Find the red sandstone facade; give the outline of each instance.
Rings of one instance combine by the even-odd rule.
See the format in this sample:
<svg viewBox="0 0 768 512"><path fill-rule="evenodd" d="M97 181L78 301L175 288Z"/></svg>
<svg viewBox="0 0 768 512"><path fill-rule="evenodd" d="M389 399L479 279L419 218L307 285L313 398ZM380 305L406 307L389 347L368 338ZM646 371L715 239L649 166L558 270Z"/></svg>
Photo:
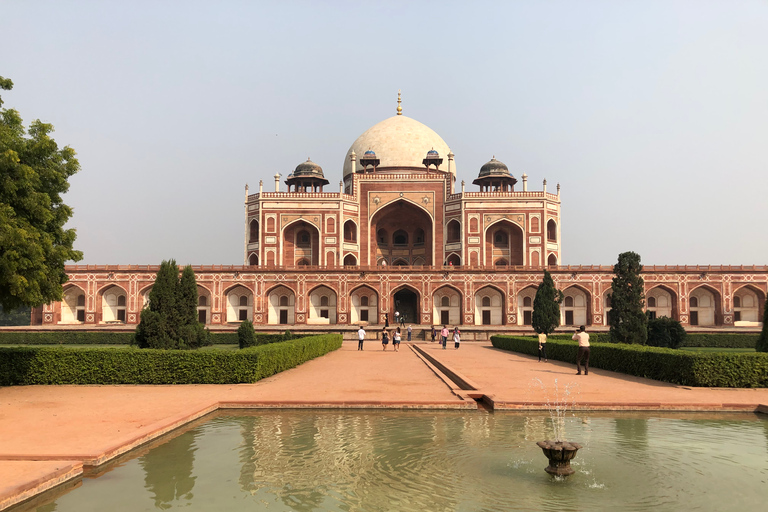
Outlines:
<svg viewBox="0 0 768 512"><path fill-rule="evenodd" d="M437 134L418 122L398 115L374 126L357 140L344 159L344 177L337 192L324 192L327 182L320 167L309 161L299 165L286 181L289 192L258 192L245 198L244 266L194 266L198 284L200 321L210 325L234 324L248 318L256 324L318 325L384 324L386 314L393 323L395 310L406 315L407 323L422 324L529 326L533 299L545 265L566 297L562 307L563 325L605 325L613 267L593 266L559 266L562 253L560 234L560 193L547 192L545 179L542 191L528 191L527 176L523 175L522 191L515 191L516 180L496 158L483 165L475 182L482 191L467 192L464 181L457 192L454 156ZM686 325L735 327L759 325L768 287L768 267L645 267L646 307L653 315L674 317ZM52 325L138 323L158 267L119 265L69 265L64 300L33 311L33 324Z"/></svg>

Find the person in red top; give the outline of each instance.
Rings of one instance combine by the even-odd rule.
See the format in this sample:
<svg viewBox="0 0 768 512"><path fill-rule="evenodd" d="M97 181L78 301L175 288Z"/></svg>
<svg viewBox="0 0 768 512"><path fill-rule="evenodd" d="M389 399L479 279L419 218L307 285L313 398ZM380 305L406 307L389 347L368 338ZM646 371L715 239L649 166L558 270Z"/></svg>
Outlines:
<svg viewBox="0 0 768 512"><path fill-rule="evenodd" d="M583 358L585 358L584 366L585 370L584 374L588 376L588 367L590 351L589 336L585 331L585 326L582 325L578 331L572 336L572 339L578 341L577 363L577 375L581 375L581 370L580 363Z"/></svg>

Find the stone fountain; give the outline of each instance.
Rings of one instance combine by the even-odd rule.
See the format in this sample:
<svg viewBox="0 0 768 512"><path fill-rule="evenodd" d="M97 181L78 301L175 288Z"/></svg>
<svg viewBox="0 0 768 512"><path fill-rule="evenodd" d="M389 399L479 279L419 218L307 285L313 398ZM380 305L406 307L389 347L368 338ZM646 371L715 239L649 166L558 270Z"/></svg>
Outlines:
<svg viewBox="0 0 768 512"><path fill-rule="evenodd" d="M549 460L549 465L544 469L548 474L556 476L567 476L572 474L576 471L570 465L570 461L574 458L577 452L581 448L581 444L565 441L554 441L549 440L536 442L542 450L544 454Z"/></svg>
<svg viewBox="0 0 768 512"><path fill-rule="evenodd" d="M570 467L570 462L575 456L578 450L582 448L581 444L565 441L565 415L569 405L573 404L575 400L571 393L571 384L567 385L561 395L556 378L554 384L554 400L547 398L546 404L554 429L554 440L539 441L537 443L549 461L549 465L544 469L548 474L556 476L569 476L576 471ZM543 384L540 380L536 379L543 389Z"/></svg>

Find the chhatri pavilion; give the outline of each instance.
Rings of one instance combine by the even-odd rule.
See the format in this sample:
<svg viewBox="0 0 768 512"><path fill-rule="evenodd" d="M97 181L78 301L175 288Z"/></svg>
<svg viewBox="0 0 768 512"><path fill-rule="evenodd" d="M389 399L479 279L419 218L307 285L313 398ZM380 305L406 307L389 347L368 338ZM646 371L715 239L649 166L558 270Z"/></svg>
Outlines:
<svg viewBox="0 0 768 512"><path fill-rule="evenodd" d="M524 172L518 178L496 157L472 170L472 185L458 180L458 164L447 143L430 127L403 115L399 96L396 115L377 123L357 138L344 156L339 186L330 191L324 168L308 159L286 177L283 190L277 173L273 191L265 191L261 182L257 194L245 194L243 266L193 266L198 282L200 322L211 325L235 324L247 318L257 325L333 325L384 324L386 315L391 323L397 310L412 324L496 326L529 329L536 289L546 267L565 296L561 309L563 325L603 326L610 306L612 266L562 266L560 186L549 192L545 178L535 191ZM676 318L684 325L726 329L759 326L768 286L767 266L646 266L644 270L646 305L651 315ZM142 265L69 265L63 300L33 310L32 323L50 326L137 324L159 267Z"/></svg>

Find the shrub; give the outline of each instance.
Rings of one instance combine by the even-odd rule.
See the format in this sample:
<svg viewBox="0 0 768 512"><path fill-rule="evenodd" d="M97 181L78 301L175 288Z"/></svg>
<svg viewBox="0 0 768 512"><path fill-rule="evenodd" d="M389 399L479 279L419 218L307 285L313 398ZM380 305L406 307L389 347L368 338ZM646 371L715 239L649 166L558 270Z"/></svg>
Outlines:
<svg viewBox="0 0 768 512"><path fill-rule="evenodd" d="M0 345L126 345L130 344L134 334L133 332L100 332L66 331L43 332L37 331L0 331Z"/></svg>
<svg viewBox="0 0 768 512"><path fill-rule="evenodd" d="M614 277L612 281L611 308L608 315L611 337L611 341L622 343L645 344L647 339L647 319L644 309L644 283L641 276L642 268L640 256L632 251L619 254L617 264L613 267Z"/></svg>
<svg viewBox="0 0 768 512"><path fill-rule="evenodd" d="M289 340L294 339L294 335L292 334L290 330L286 330L283 335L282 339L285 341Z"/></svg>
<svg viewBox="0 0 768 512"><path fill-rule="evenodd" d="M637 345L591 342L590 366L631 375L689 386L720 387L768 387L768 354L700 353ZM494 347L535 356L538 351L538 341L535 337L492 336L491 340ZM575 362L578 345L573 341L563 341L549 338L547 346L548 358L562 361Z"/></svg>
<svg viewBox="0 0 768 512"><path fill-rule="evenodd" d="M684 341L686 336L686 332L680 322L671 318L665 317L660 317L653 319L649 319L648 324L648 334L647 345L650 346L671 348L675 349L680 347Z"/></svg>
<svg viewBox="0 0 768 512"><path fill-rule="evenodd" d="M239 346L241 349L251 347L256 345L256 337L252 322L249 320L244 320L240 325L237 331Z"/></svg>
<svg viewBox="0 0 768 512"><path fill-rule="evenodd" d="M758 334L710 333L688 333L682 345L686 347L702 347L725 348L755 348L758 338Z"/></svg>
<svg viewBox="0 0 768 512"><path fill-rule="evenodd" d="M204 351L171 351L151 349L121 348L18 347L0 348L0 386L17 385L80 384L220 384L251 383L293 367L342 347L342 336L338 334L327 334L249 348L237 351L214 350Z"/></svg>

